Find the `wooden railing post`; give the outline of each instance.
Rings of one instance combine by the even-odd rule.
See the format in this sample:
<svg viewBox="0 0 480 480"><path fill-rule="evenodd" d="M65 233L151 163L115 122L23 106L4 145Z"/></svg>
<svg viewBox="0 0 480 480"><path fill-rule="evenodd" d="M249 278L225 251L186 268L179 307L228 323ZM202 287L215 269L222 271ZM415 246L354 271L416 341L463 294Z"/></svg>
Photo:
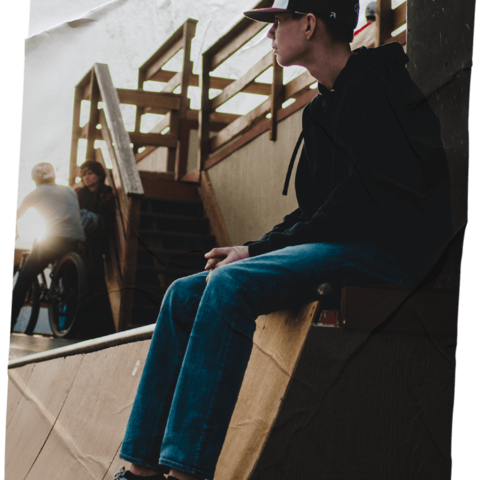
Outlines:
<svg viewBox="0 0 480 480"><path fill-rule="evenodd" d="M122 275L123 280L121 302L121 308L118 328L118 332L124 330L128 323L132 323L131 320L133 306L137 260L137 254L139 231L138 233L140 219L141 201L142 196L138 195L129 195L127 209L127 222L126 235L125 254Z"/></svg>
<svg viewBox="0 0 480 480"><path fill-rule="evenodd" d="M94 64L92 83L97 86L99 98L104 102L105 108L94 116L102 126L101 133L108 146L113 166L112 176L108 176L110 182L114 183L117 194L119 208L116 215L117 223L121 221L121 227L116 226L116 235L117 251L119 255L118 262L113 252L109 252L106 268L106 278L116 331L123 331L131 320L136 268L136 255L138 243L138 234L141 201L143 190L141 181L136 164L133 151L130 147L130 138L125 128L120 109L120 102L119 95L113 84L107 64Z"/></svg>
<svg viewBox="0 0 480 480"><path fill-rule="evenodd" d="M376 29L375 46L377 47L384 44L391 36L393 29L393 12L391 6L391 0L377 0L376 5Z"/></svg>
<svg viewBox="0 0 480 480"><path fill-rule="evenodd" d="M79 141L81 134L80 122L81 106L82 97L81 90L78 86L75 88L74 101L73 121L72 126L72 138L70 155L69 178L69 185L74 186L77 175L77 163L78 147Z"/></svg>
<svg viewBox="0 0 480 480"><path fill-rule="evenodd" d="M183 29L183 50L184 54L180 85L181 91L181 100L179 116L178 134L177 135L178 139L176 151L175 166L175 180L177 181L187 174L187 165L188 161L190 124L186 121L187 113L190 107L188 95L188 88L190 83L190 79L193 71L193 63L191 60L191 47L192 41L195 36L197 20L188 19L184 24Z"/></svg>
<svg viewBox="0 0 480 480"><path fill-rule="evenodd" d="M199 131L198 129L199 137L198 169L200 174L204 168L204 162L208 159L210 151L210 101L209 97L210 85L211 58L208 54L204 53L202 57L202 70L200 78L201 100L201 105L199 113Z"/></svg>
<svg viewBox="0 0 480 480"><path fill-rule="evenodd" d="M135 126L134 131L136 133L141 133L141 121L145 108L141 106L136 106ZM144 90L145 76L145 71L140 69L138 73L138 90ZM139 146L135 144L134 145L133 149L135 153L138 151Z"/></svg>
<svg viewBox="0 0 480 480"><path fill-rule="evenodd" d="M274 54L273 56L273 78L272 82L271 103L271 108L270 112L271 116L270 139L272 141L276 141L277 135L277 130L278 112L281 108L283 101L284 92L283 81L283 69L278 63Z"/></svg>
<svg viewBox="0 0 480 480"><path fill-rule="evenodd" d="M97 125L99 122L99 112L98 105L100 98L100 93L94 69L93 68L91 72L90 91L90 111L87 134L87 139L86 160L94 160L95 156L94 151L94 146L96 138L97 129Z"/></svg>

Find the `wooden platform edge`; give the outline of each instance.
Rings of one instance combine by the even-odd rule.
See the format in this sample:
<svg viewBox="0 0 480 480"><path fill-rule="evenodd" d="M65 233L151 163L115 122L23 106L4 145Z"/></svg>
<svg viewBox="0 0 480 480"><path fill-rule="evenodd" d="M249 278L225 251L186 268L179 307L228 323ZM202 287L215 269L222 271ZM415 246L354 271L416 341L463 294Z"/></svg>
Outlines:
<svg viewBox="0 0 480 480"><path fill-rule="evenodd" d="M153 324L121 332L91 340L89 340L75 344L31 355L10 361L8 365L8 369L17 368L28 364L41 362L58 358L93 352L120 345L130 343L151 339L156 324Z"/></svg>

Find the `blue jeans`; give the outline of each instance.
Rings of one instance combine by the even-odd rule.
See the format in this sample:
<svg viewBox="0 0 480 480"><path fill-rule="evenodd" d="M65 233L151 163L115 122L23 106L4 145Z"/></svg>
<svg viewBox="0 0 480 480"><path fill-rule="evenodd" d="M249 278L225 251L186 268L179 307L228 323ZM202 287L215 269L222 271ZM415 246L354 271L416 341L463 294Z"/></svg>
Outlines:
<svg viewBox="0 0 480 480"><path fill-rule="evenodd" d="M175 281L165 295L126 431L120 455L122 459L165 473L171 468L186 472L204 479L212 479L238 395L250 355L257 316L307 303L314 300L316 285L326 282L360 284L379 284L408 285L411 280L394 259L372 244L343 242L332 244L319 243L295 246L236 262L214 270L207 285L205 280L207 271Z"/></svg>

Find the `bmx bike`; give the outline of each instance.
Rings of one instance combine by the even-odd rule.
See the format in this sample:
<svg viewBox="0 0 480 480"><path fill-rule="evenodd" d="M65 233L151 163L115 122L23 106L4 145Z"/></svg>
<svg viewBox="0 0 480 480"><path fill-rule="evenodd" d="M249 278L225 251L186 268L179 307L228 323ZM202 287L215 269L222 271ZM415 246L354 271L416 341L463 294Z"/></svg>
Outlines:
<svg viewBox="0 0 480 480"><path fill-rule="evenodd" d="M69 252L53 263L49 265L50 271L49 275L50 283L47 282L47 276L44 269L33 281L26 295L24 306L31 306L26 327L22 333L33 335L38 319L41 306L48 306L49 323L54 336L58 338L71 338L76 332L87 297L87 283L85 263L81 256L75 252ZM30 252L23 252L18 268L15 268L14 273L22 269Z"/></svg>

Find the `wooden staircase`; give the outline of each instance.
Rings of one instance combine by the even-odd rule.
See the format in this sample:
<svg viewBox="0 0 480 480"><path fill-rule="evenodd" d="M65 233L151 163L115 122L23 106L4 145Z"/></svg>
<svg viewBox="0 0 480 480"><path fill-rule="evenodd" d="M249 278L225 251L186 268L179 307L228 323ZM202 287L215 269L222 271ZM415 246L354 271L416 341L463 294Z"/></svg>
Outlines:
<svg viewBox="0 0 480 480"><path fill-rule="evenodd" d="M142 198L139 225L139 230L133 303L131 321L125 325L127 329L155 323L165 293L170 284L177 279L203 271L206 263L203 254L215 247L216 241L215 236L211 234L211 228L209 220L205 215L203 204L196 191L192 190L195 194L186 199L154 196L147 195ZM184 186L194 188L193 184Z"/></svg>
<svg viewBox="0 0 480 480"><path fill-rule="evenodd" d="M155 322L164 295L168 287L175 279L202 271L205 264L204 253L215 246L215 237L211 234L209 221L204 215L204 210L199 191L200 175L188 182L180 182L186 172L189 142L189 130L197 127L197 121L192 124L187 89L192 77L191 42L195 35L196 20L188 19L139 69L138 90L115 88L107 65L96 63L75 88L74 115L72 133L69 184L73 186L80 172L78 165L84 161L78 157L79 139L87 139L86 159L100 162L107 171L106 183L112 187L116 198L115 224L104 259L105 265L105 281L116 332ZM137 165L144 157L159 147L167 148L167 172L140 172ZM134 132L126 131L119 104L127 104L136 106L136 123ZM141 132L141 118L146 113L164 114L164 119L149 133ZM182 49L184 54L182 69L177 73L163 70L164 65ZM148 81L165 81L165 75L170 76L161 92L145 91L144 84ZM80 126L80 105L85 100L91 102L87 125ZM98 139L105 142L112 168L108 169L102 150L94 144Z"/></svg>

